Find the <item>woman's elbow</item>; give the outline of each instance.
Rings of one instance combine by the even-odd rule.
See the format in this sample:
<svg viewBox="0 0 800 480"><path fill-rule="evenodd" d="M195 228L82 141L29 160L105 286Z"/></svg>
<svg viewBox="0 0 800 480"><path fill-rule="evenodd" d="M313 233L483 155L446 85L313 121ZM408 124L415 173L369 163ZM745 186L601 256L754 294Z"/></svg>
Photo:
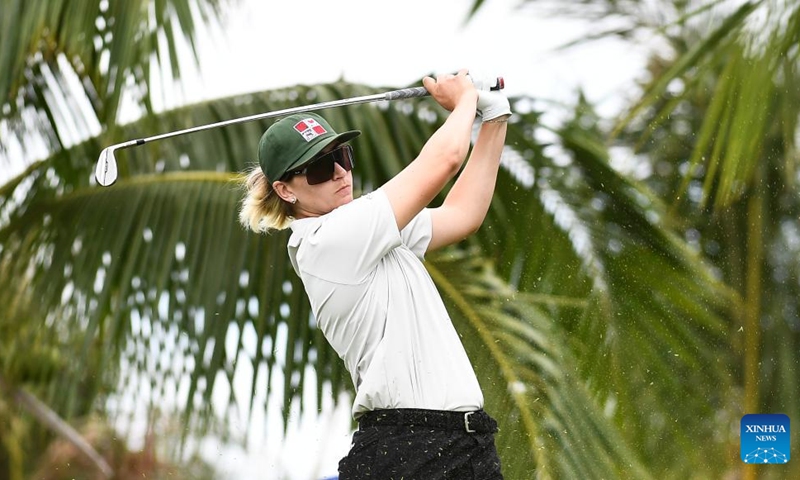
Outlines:
<svg viewBox="0 0 800 480"><path fill-rule="evenodd" d="M451 178L456 175L461 168L466 158L467 150L455 147L443 153L441 159L442 164L446 167Z"/></svg>
<svg viewBox="0 0 800 480"><path fill-rule="evenodd" d="M483 222L485 215L478 215L473 212L462 212L462 219L460 228L461 232L460 236L464 239L478 232Z"/></svg>
<svg viewBox="0 0 800 480"><path fill-rule="evenodd" d="M466 237L468 237L478 232L478 231L482 225L483 221L482 223L483 218L482 218L471 221L467 226L467 232L465 236Z"/></svg>

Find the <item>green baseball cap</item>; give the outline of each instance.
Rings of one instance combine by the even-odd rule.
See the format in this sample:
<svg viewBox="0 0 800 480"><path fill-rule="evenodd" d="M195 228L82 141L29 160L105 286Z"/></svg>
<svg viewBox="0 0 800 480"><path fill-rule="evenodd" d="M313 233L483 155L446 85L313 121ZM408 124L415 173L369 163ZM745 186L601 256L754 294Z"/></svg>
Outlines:
<svg viewBox="0 0 800 480"><path fill-rule="evenodd" d="M325 119L313 113L302 113L291 115L280 120L269 127L261 137L258 148L258 160L262 170L270 182L278 181L289 171L297 169L307 163L326 147L332 143L341 144L347 142L360 135L361 131L355 130L337 134Z"/></svg>

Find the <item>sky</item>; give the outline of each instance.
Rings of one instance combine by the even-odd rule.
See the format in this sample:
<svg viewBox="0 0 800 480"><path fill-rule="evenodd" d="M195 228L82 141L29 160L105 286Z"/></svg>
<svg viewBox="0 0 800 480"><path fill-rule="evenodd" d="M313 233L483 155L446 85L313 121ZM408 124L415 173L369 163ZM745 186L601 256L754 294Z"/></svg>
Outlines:
<svg viewBox="0 0 800 480"><path fill-rule="evenodd" d="M163 108L228 95L286 87L343 80L377 86L400 87L420 82L429 73L450 73L464 67L482 77L504 76L507 95L530 95L541 101L573 102L580 87L603 115L613 115L623 106L626 95L631 94L636 76L642 73L647 45L633 46L609 39L568 51L556 51L556 47L586 34L592 26L584 22L547 18L541 11L517 9L517 0L492 0L465 25L470 1L407 0L391 4L367 0L316 0L271 2L254 0L242 0L238 8L227 12L224 28L214 29L199 40L200 68L184 77L183 95L164 93ZM347 451L350 443L350 406L347 398L335 409L330 398L325 400L322 417L312 412L294 415L285 438L281 435L279 391L266 416L257 407L252 420L233 427L250 435L250 448L223 447L210 440L203 444L203 456L232 479L301 480L320 479L335 475L338 461ZM234 388L250 389L247 373L234 381ZM227 392L220 392L220 400L223 404ZM257 402L267 401L260 391Z"/></svg>
<svg viewBox="0 0 800 480"><path fill-rule="evenodd" d="M223 20L226 27L213 30L199 40L201 69L186 76L184 96L171 94L165 105L188 102L246 92L334 81L339 79L372 85L403 86L420 83L423 76L433 73L451 73L463 67L482 77L504 76L508 95L527 94L550 100L572 101L579 86L607 115L620 108L622 96L630 90L630 80L640 73L646 46L636 47L613 40L603 40L577 49L555 52L557 47L586 33L590 27L586 22L558 20L546 17L540 9L520 8L520 0L491 0L467 23L470 0L439 2L427 0L410 0L396 3L403 8L391 8L384 2L361 0L282 2L241 0L239 7L228 12Z"/></svg>

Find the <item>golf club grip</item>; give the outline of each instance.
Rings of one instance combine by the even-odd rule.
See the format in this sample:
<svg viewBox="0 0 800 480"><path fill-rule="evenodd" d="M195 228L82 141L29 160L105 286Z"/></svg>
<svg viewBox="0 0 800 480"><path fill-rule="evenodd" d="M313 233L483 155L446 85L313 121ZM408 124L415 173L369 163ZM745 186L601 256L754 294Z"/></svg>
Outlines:
<svg viewBox="0 0 800 480"><path fill-rule="evenodd" d="M415 87L411 88L407 88L388 92L385 93L385 100L389 101L394 100L412 98L422 97L430 95L428 91L423 87Z"/></svg>
<svg viewBox="0 0 800 480"><path fill-rule="evenodd" d="M430 94L425 87L415 87L411 88L401 89L384 93L384 99L388 101L401 99L414 98L429 96ZM476 83L476 87L486 89L487 85L489 90L495 91L504 89L504 81L503 77L496 77L494 84L482 84L482 88L477 86L480 85Z"/></svg>

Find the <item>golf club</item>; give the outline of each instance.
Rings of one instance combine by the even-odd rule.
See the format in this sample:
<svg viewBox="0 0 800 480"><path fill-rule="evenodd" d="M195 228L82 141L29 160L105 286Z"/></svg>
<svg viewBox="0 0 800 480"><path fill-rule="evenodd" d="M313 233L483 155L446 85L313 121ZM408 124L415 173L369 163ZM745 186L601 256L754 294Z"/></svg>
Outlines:
<svg viewBox="0 0 800 480"><path fill-rule="evenodd" d="M157 135L144 138L131 140L104 148L101 152L96 168L95 177L99 185L106 187L110 186L117 180L118 172L115 151L141 145L155 141L211 129L263 119L277 117L329 108L381 101L388 101L428 96L429 92L423 87L414 87L381 93L319 103L252 115ZM489 90L499 90L504 88L504 81L502 77L498 77L489 81L472 80L478 89Z"/></svg>

